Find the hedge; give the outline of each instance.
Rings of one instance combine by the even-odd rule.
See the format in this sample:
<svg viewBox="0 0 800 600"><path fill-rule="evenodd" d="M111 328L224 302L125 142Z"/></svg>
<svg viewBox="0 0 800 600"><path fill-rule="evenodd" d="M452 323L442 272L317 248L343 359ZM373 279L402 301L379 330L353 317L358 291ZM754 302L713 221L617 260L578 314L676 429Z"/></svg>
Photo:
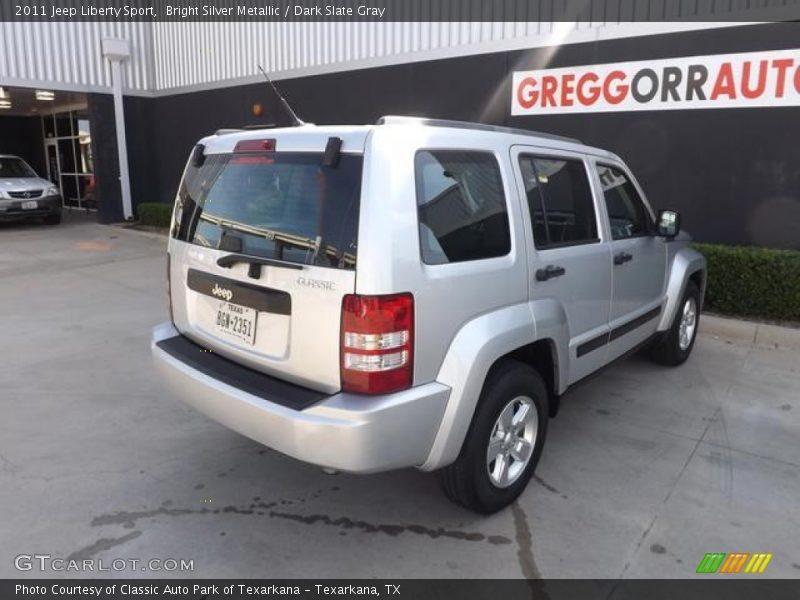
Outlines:
<svg viewBox="0 0 800 600"><path fill-rule="evenodd" d="M704 308L723 314L791 321L800 321L800 251L771 249L767 248L705 244L697 244L693 246L706 257L708 264L708 280Z"/></svg>
<svg viewBox="0 0 800 600"><path fill-rule="evenodd" d="M170 224L172 209L172 205L161 203L142 203L137 206L138 221L142 225L164 228L168 228Z"/></svg>

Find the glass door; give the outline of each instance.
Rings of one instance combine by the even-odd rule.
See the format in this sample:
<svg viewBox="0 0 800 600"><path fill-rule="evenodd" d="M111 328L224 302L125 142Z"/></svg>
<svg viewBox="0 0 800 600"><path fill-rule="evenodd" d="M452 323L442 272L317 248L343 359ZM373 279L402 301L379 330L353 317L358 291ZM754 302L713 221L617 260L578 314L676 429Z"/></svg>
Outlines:
<svg viewBox="0 0 800 600"><path fill-rule="evenodd" d="M85 109L66 112L59 112L42 117L48 173L48 177L60 190L65 207L96 209L98 204L95 195L93 160L91 149L91 134L88 115Z"/></svg>

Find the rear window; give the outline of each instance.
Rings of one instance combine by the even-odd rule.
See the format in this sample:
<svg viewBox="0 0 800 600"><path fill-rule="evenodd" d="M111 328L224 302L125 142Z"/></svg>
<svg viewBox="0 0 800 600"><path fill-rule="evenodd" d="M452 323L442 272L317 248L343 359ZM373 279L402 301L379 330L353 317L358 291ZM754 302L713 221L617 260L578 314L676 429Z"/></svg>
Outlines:
<svg viewBox="0 0 800 600"><path fill-rule="evenodd" d="M302 264L354 270L356 264L357 234L361 174L363 160L361 156L342 155L336 167L322 166L322 153L276 153L266 154L210 154L201 167L189 166L179 192L176 238L206 247Z"/></svg>
<svg viewBox="0 0 800 600"><path fill-rule="evenodd" d="M535 247L542 248L599 242L593 198L586 170L582 161L528 156L522 155L519 160L532 222Z"/></svg>

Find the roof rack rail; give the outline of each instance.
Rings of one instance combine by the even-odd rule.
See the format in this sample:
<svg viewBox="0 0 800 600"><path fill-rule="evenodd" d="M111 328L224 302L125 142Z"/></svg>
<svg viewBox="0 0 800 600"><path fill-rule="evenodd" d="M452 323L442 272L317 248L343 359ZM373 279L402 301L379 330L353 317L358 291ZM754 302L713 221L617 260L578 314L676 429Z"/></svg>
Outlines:
<svg viewBox="0 0 800 600"><path fill-rule="evenodd" d="M375 125L409 124L414 124L437 127L447 127L480 131L485 131L544 138L565 142L583 145L581 141L577 139L548 133L516 128L463 121L391 115L379 117Z"/></svg>

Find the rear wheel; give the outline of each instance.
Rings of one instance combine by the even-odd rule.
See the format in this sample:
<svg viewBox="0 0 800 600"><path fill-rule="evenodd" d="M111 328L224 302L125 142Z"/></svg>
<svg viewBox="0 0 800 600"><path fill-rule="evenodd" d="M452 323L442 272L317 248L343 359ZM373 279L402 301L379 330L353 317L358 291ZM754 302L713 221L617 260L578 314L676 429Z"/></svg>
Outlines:
<svg viewBox="0 0 800 600"><path fill-rule="evenodd" d="M669 366L677 366L686 361L692 351L696 336L699 323L700 291L696 284L692 281L688 281L682 299L670 328L662 338L651 348L650 355L654 361Z"/></svg>
<svg viewBox="0 0 800 600"><path fill-rule="evenodd" d="M545 440L548 418L548 394L543 379L534 369L522 363L508 360L493 368L484 386L472 423L457 461L440 471L439 475L445 494L453 501L478 513L487 514L495 512L511 504L524 490L539 460Z"/></svg>

